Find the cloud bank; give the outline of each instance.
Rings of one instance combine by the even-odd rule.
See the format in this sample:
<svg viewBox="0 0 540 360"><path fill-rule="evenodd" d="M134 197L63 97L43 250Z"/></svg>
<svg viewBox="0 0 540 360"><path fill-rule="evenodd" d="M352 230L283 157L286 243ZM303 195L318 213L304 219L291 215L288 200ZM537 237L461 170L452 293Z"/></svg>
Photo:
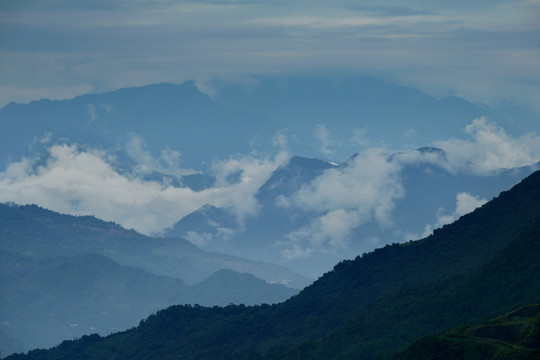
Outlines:
<svg viewBox="0 0 540 360"><path fill-rule="evenodd" d="M288 206L293 205L305 211L314 212L319 215L314 217L310 224L291 233L287 237L290 242L282 254L287 258L293 258L303 256L308 256L314 251L324 251L336 248L345 248L353 230L365 223L375 221L381 226L388 226L392 223L391 213L395 205L395 200L406 195L399 175L400 167L397 163L390 161L387 154L381 149L369 149L353 157L346 165L335 169L329 169L310 183L304 186L291 198Z"/></svg>
<svg viewBox="0 0 540 360"><path fill-rule="evenodd" d="M180 177L194 171L181 168L181 154L173 149L165 148L156 157L148 152L142 137L131 133L123 149L135 166L126 171L114 153L89 149L83 150L75 145L51 144L45 157L24 159L10 164L0 174L0 202L10 201L21 204L36 204L61 213L94 215L146 234L157 234L204 205L213 205L226 211L237 220L237 228L219 228L217 238L234 240L235 233L243 230L247 219L258 214L261 206L255 196L277 167L286 164L290 155L285 151L287 139L284 133L277 133L274 144L280 149L274 156L265 156L255 153L215 161L209 170L216 180L214 184L198 192L170 181L147 180L153 172ZM383 148L369 148L352 157L347 163L327 170L290 196L277 199L279 205L311 216L309 222L292 231L276 243L285 258L290 259L309 256L315 252L345 251L357 242L377 242L373 237L359 238L358 231L363 226L374 226L386 231L393 231L396 202L407 196L402 171L406 165L429 164L456 174L464 173L488 176L495 174L501 168L511 168L530 165L540 161L540 136L531 133L515 138L483 117L472 121L464 130L465 139L449 139L433 142L436 147L392 153ZM425 226L422 236L483 204L486 200L469 193L456 193L456 208L452 211L441 209L434 216L435 221ZM195 243L210 244L214 241L209 234L190 233L190 237ZM52 134L46 134L43 140L48 144Z"/></svg>
<svg viewBox="0 0 540 360"><path fill-rule="evenodd" d="M245 158L216 161L215 166L220 182L218 186L200 191L194 191L187 187L176 187L156 181L146 181L136 175L120 173L115 169L115 158L105 152L93 150L84 151L73 145L54 145L49 148L47 159L44 163L38 159L24 159L10 164L5 171L0 173L0 202L12 201L21 204L36 204L61 213L78 214L91 214L120 224L146 234L158 233L188 214L207 204L226 207L242 221L256 211L257 207L254 194L279 164L286 160L287 154L281 153L274 159ZM221 180L232 170L239 171L242 178L237 182L231 183ZM141 166L155 164L155 160L145 152ZM167 151L164 159L177 158L176 152ZM136 142L132 144L135 150L139 150Z"/></svg>
<svg viewBox="0 0 540 360"><path fill-rule="evenodd" d="M505 130L493 123L488 122L486 118L474 119L465 129L467 135L471 138L467 140L451 139L443 141L436 141L434 145L444 150L448 160L448 165L452 171L462 171L467 170L479 174L486 174L504 168L511 168L530 165L536 162L540 161L540 136L531 133L523 135L518 138L514 138L508 135Z"/></svg>
<svg viewBox="0 0 540 360"><path fill-rule="evenodd" d="M383 149L368 149L357 155L344 166L326 171L310 183L304 186L290 198L278 198L278 205L296 208L315 214L309 224L288 234L285 241L281 240L276 243L283 248L283 255L289 259L309 256L315 251L323 252L347 249L354 242L365 241L372 242L378 240L373 238L361 239L359 228L366 224L374 223L381 228L391 229L393 224L392 219L397 200L406 196L406 190L403 186L402 169L409 165L430 164L455 174L464 173L485 176L495 175L499 170L533 165L540 160L540 136L533 134L526 134L518 138L511 137L501 128L483 118L473 120L464 130L468 139L451 139L433 142L435 147L399 152L392 155ZM426 225L422 234L407 234L407 238L420 238L431 234L434 229L454 221L465 214L484 204L486 200L465 192L461 192L456 195L456 209L450 213L445 213L444 209L439 209L435 223Z"/></svg>

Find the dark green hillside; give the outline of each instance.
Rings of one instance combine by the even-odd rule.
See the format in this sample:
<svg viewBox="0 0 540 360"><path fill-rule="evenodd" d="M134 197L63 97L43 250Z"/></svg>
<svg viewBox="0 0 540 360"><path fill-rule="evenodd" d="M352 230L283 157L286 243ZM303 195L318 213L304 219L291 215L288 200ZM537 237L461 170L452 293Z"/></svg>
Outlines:
<svg viewBox="0 0 540 360"><path fill-rule="evenodd" d="M485 359L502 360L515 360L540 359L540 305L533 304L475 326L465 326L454 329L437 336L426 336L410 345L407 349L396 356L394 360L433 360L437 359L456 360L460 359L481 360Z"/></svg>
<svg viewBox="0 0 540 360"><path fill-rule="evenodd" d="M361 359L390 358L418 337L443 331L465 323L478 323L519 306L540 301L540 247L540 172L536 172L480 209L441 229L426 239L401 245L392 245L338 265L301 293L282 304L272 306L211 308L176 306L161 311L141 323L138 328L101 339L96 337L67 342L49 351L31 352L26 359L100 358L137 359L209 359L224 358L253 359Z"/></svg>
<svg viewBox="0 0 540 360"><path fill-rule="evenodd" d="M309 359L338 359L341 355L351 359L362 358L367 359L388 358L415 339L430 333L437 333L467 323L478 323L526 304L540 301L540 223L540 219L532 228L526 231L479 269L467 275L459 275L448 279L431 282L418 287L407 287L393 294L361 308L345 325L332 332L322 340L305 342L302 347L311 349ZM295 359L296 350L278 354L280 359Z"/></svg>
<svg viewBox="0 0 540 360"><path fill-rule="evenodd" d="M303 290L301 294L282 305L287 311L296 313L319 314L319 321L327 322L330 327L348 317L361 306L372 302L384 295L391 294L405 287L417 286L434 281L440 281L458 275L464 275L479 268L523 231L531 227L540 216L540 172L536 172L522 181L511 190L504 192L481 208L438 230L432 235L422 240L401 244L390 245L352 260L342 262L312 285ZM307 323L305 332L319 331ZM327 320L323 319L327 313Z"/></svg>

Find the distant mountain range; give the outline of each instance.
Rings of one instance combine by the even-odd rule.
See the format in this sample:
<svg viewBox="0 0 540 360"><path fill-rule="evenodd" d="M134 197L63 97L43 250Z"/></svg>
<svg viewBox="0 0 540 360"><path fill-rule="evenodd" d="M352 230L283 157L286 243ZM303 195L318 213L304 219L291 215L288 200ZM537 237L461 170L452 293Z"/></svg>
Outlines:
<svg viewBox="0 0 540 360"><path fill-rule="evenodd" d="M390 359L419 337L443 332L464 324L479 324L508 312L540 301L540 244L540 171L537 171L509 190L451 224L442 227L424 239L386 246L348 261L344 261L295 296L280 304L248 307L231 305L223 308L206 308L195 306L174 306L159 312L145 320L136 328L105 337L94 335L63 343L51 350L36 350L24 355L11 356L7 359L55 359L73 357L92 359L102 358L139 359L173 358L192 359L322 359ZM484 326L477 337L494 337ZM516 333L505 332L509 337Z"/></svg>
<svg viewBox="0 0 540 360"><path fill-rule="evenodd" d="M410 148L411 143L420 146L431 144L432 140L463 136L464 127L474 119L485 116L512 132L540 130L536 121L524 119L524 127L520 129L512 118L487 107L456 97L437 99L414 89L363 76L255 76L250 84L215 84L215 95L211 97L200 91L195 82L191 81L178 85L166 83L123 89L101 94L89 94L66 100L52 101L44 99L26 104L11 103L0 109L0 164L40 151L45 145L61 141L99 149L121 149L131 134L143 136L149 151L156 155L166 147L182 152L182 163L185 168L199 169L217 157L224 158L237 153L246 154L253 150L264 152L274 147L273 141L278 132L289 136L288 146L293 154L305 157L319 157L324 156L343 161L369 141L369 146L389 145L394 148ZM314 139L319 125L333 135L331 152L321 153L319 143ZM354 140L354 134L363 136Z"/></svg>
<svg viewBox="0 0 540 360"><path fill-rule="evenodd" d="M26 104L11 103L0 109L0 163L39 151L44 145L61 141L99 149L123 148L130 134L143 136L149 151L156 155L166 147L182 152L182 165L186 168L200 169L202 164L207 164L217 157L224 158L237 153L246 154L253 150L264 153L275 146L273 142L277 132L289 136L288 146L293 154L305 157L326 157L343 161L364 146L389 146L395 149L429 145L433 140L463 137L463 129L474 119L484 116L497 123L511 133L520 132L513 118L483 105L474 104L459 97L436 99L418 90L363 76L274 76L254 76L252 82L240 84L214 84L215 90L212 97L200 91L195 82L189 81L179 85L166 83L117 90L101 94L82 95L73 99L52 101L44 99ZM314 140L321 125L332 135L330 152L321 152L321 144ZM536 119L522 118L522 126L530 131L540 130ZM363 136L355 139L354 134Z"/></svg>
<svg viewBox="0 0 540 360"><path fill-rule="evenodd" d="M44 99L26 104L10 104L0 109L0 203L0 255L5 261L0 278L4 323L0 322L0 345L4 353L36 346L49 346L62 339L83 336L81 342L67 342L56 349L60 357L70 357L69 351L112 357L112 348L121 349L120 357L135 358L131 349L150 359L149 347L160 355L198 359L221 357L269 359L303 357L312 358L389 357L421 335L443 331L467 321L482 321L537 299L524 288L511 285L537 265L532 259L516 274L503 263L522 252L515 239L528 239L538 217L538 172L511 190L496 196L540 168L535 148L540 122L528 116L517 122L511 111L506 113L456 97L437 99L411 88L363 76L301 76L267 75L239 84L163 83L58 101ZM476 282L491 284L496 280L485 272L490 263L502 262L500 276L518 296L490 302L477 290ZM143 317L171 304L198 304L197 306L176 306L151 317L138 328L103 340L100 336L135 325ZM320 276L317 282L281 305L247 307L243 305L282 302ZM435 325L429 320L438 312L449 314ZM59 214L92 214L121 224L90 217ZM198 305L224 305L243 303L209 310ZM146 331L163 334L166 344ZM478 304L469 304L467 296L476 297ZM422 314L415 304L422 302L425 310Z"/></svg>
<svg viewBox="0 0 540 360"><path fill-rule="evenodd" d="M232 303L249 305L280 302L297 293L295 289L283 285L303 287L309 280L277 266L216 253L207 253L182 239L154 239L124 229L113 223L107 223L93 217L78 217L63 215L34 206L20 206L13 204L0 204L0 301L2 305L0 312L0 350L5 354L37 347L51 347L62 340L96 332L104 335L134 326L142 319L162 308L175 304L226 305ZM266 281L244 272L250 272L265 277Z"/></svg>
<svg viewBox="0 0 540 360"><path fill-rule="evenodd" d="M434 228L444 224L437 224L437 214L450 216L449 222L464 214L455 212L458 194L466 194L487 201L502 191L512 186L531 173L537 166L501 170L489 175L448 171L444 166L444 162L420 162L398 165L405 196L396 198L391 225L384 226L373 220L360 224L347 242L347 246L340 251L315 252L305 257L301 256L290 259L284 257L285 244L290 244L289 236L307 227L325 211L316 207L307 209L294 203L295 196L304 189L331 173L342 174L355 165L353 156L348 162L337 164L317 159L304 158L295 156L286 164L277 168L266 182L260 187L255 196L260 207L256 215L249 218L240 227L235 216L223 208L207 205L187 216L165 231L165 236L188 239L196 243L200 237L206 240L199 245L204 249L213 249L241 256L261 259L282 265L304 274L315 276L324 268L330 269L335 263L354 254L370 251L373 246L415 239L428 235L431 230L425 227L432 223ZM435 152L443 159L444 153L441 149L421 148L412 152L419 156ZM228 241L221 234L224 228L234 230L234 241ZM397 164L403 154L393 154ZM290 200L293 204L284 205L284 200ZM350 188L351 192L359 190ZM335 186L342 185L337 181Z"/></svg>
<svg viewBox="0 0 540 360"><path fill-rule="evenodd" d="M0 110L0 200L39 205L52 210L74 214L93 214L150 235L173 237L183 240L159 240L164 244L189 249L187 240L203 249L278 264L315 279L339 261L390 243L418 239L489 200L538 168L537 159L515 166L484 169L465 158L457 169L451 154L433 146L435 140L453 140L473 135L464 131L474 119L486 117L513 135L540 129L536 121L523 120L519 126L513 118L495 110L457 97L436 99L415 89L364 76L302 76L271 75L253 77L252 81L239 84L214 83L206 94L200 85L192 80L179 85L162 83L57 101L44 99L26 104L9 104ZM168 266L172 259L156 264L148 261L145 266L158 274L168 275L174 272L189 284L200 281L210 274L192 267L181 272ZM121 252L106 255L123 265L139 266ZM250 270L245 270L265 280L273 278ZM265 170L249 172L248 167L258 167ZM375 151L380 147L388 147L384 154ZM165 250L161 255L162 260L169 255Z"/></svg>

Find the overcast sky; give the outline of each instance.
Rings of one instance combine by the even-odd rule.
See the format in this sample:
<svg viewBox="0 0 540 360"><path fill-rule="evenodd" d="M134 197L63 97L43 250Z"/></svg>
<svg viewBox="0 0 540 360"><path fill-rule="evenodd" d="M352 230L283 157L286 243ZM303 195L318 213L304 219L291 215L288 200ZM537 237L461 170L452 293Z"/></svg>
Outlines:
<svg viewBox="0 0 540 360"><path fill-rule="evenodd" d="M0 5L0 107L12 101L21 102L42 98L68 98L82 94L165 81L179 83L193 78L204 84L214 77L234 81L250 75L303 71L354 72L378 75L418 88L436 96L458 95L495 106L509 101L540 110L540 0L486 1L408 1L406 5L397 1L270 1L240 0L186 1L94 0L90 1L46 0L1 0Z"/></svg>

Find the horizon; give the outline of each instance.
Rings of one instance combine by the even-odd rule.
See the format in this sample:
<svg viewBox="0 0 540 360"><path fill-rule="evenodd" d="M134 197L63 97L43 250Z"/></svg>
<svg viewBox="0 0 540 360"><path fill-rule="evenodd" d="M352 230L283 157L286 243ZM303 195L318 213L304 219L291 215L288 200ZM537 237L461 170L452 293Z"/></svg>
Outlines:
<svg viewBox="0 0 540 360"><path fill-rule="evenodd" d="M533 0L508 3L504 1L463 4L417 0L406 5L391 0L370 4L354 5L345 1L329 4L324 2L256 3L245 1L217 1L195 2L187 1L146 4L134 1L116 2L96 2L42 1L34 7L19 1L4 1L0 7L2 15L0 84L0 107L11 102L24 103L42 98L65 99L80 95L167 81L178 83L193 79L204 88L215 81L241 82L256 74L344 72L377 76L419 89L437 98L456 95L497 108L517 106L540 114L540 71L536 65L540 54L538 16L540 12L540 1Z"/></svg>

